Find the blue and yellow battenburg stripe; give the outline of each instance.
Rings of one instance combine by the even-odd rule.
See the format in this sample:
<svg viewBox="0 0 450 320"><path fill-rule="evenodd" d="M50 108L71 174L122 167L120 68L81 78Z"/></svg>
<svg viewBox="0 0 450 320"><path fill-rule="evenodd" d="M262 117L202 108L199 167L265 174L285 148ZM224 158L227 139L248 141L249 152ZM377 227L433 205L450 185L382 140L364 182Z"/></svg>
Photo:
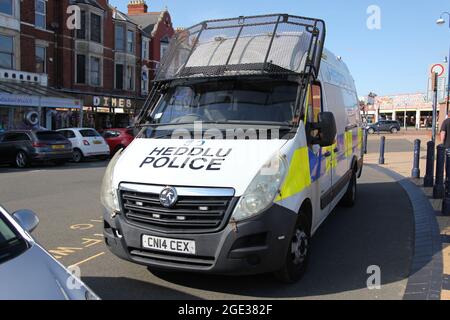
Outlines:
<svg viewBox="0 0 450 320"><path fill-rule="evenodd" d="M310 167L304 164L309 163L309 148L306 146L298 149L294 151L284 183L280 189L280 193L274 201L280 201L301 192L305 189L311 185L311 176Z"/></svg>
<svg viewBox="0 0 450 320"><path fill-rule="evenodd" d="M329 173L334 168L336 168L339 161L345 160L353 155L355 148L362 148L362 141L363 137L361 128L357 128L356 135L354 135L355 130L351 130L347 131L343 134L338 136L335 143L331 146L321 148L317 155L307 146L302 147L294 151L291 159L286 177L280 189L280 193L275 200L277 202L295 195L301 192L310 186L312 182L316 181L322 176ZM307 107L309 103L310 87L308 87L306 102ZM323 155L328 152L331 154L328 158ZM305 112L305 124L308 116ZM335 152L335 150L344 150L344 152ZM357 140L355 144L355 137Z"/></svg>

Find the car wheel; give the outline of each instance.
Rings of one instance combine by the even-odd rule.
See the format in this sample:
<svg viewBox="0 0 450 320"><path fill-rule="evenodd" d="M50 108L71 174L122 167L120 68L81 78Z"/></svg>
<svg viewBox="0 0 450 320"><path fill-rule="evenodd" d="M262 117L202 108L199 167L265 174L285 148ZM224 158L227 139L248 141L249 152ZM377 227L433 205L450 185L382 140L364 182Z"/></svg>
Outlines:
<svg viewBox="0 0 450 320"><path fill-rule="evenodd" d="M80 149L76 149L73 151L73 155L72 160L76 163L80 163L83 159L83 154Z"/></svg>
<svg viewBox="0 0 450 320"><path fill-rule="evenodd" d="M375 130L373 128L369 128L368 131L369 134L374 134Z"/></svg>
<svg viewBox="0 0 450 320"><path fill-rule="evenodd" d="M15 166L18 168L26 168L29 164L29 162L27 154L23 151L18 151L15 158Z"/></svg>
<svg viewBox="0 0 450 320"><path fill-rule="evenodd" d="M294 283L300 280L304 274L306 270L309 259L310 238L307 231L307 223L304 214L300 212L300 216L292 236L290 242L286 257L285 263L281 270L280 270L275 273L275 277L280 281L286 283Z"/></svg>
<svg viewBox="0 0 450 320"><path fill-rule="evenodd" d="M357 176L355 171L353 170L352 176L346 192L344 196L341 201L341 204L346 207L353 207L356 202L357 192Z"/></svg>
<svg viewBox="0 0 450 320"><path fill-rule="evenodd" d="M395 128L391 128L390 132L393 134L394 134L398 132L398 129L394 127Z"/></svg>

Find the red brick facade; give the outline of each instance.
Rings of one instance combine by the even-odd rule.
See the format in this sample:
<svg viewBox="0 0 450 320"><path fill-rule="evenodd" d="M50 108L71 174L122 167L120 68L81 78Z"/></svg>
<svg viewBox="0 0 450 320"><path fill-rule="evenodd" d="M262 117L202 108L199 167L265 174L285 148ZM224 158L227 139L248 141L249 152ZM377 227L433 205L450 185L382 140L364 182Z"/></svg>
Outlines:
<svg viewBox="0 0 450 320"><path fill-rule="evenodd" d="M35 27L35 0L21 0L21 32L20 36L21 56L21 71L36 72L36 66L35 47L37 43L46 45L46 70L49 80L49 86L68 91L105 94L131 97L141 95L141 70L144 63L151 69L155 66L147 61L142 62L142 31L136 25L135 40L135 51L136 63L134 75L136 79L133 91L115 89L115 32L113 15L114 9L109 6L108 0L96 0L104 13L102 19L103 23L102 86L92 86L88 84L76 84L76 44L75 37L76 31L68 29L66 23L71 14L66 12L69 5L69 0L47 0L46 30L42 30ZM165 11L160 14L156 28L151 37L149 59L160 61L161 39L165 37L170 38L174 33L169 12ZM147 12L147 6L145 2L135 1L139 4L130 4L128 14L132 15Z"/></svg>

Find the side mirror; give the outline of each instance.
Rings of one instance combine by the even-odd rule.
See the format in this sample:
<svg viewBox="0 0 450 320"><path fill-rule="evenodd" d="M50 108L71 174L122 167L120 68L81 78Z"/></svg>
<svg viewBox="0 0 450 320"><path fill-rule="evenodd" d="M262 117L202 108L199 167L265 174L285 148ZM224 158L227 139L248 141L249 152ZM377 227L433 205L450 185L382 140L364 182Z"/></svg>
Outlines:
<svg viewBox="0 0 450 320"><path fill-rule="evenodd" d="M38 225L39 223L39 219L35 213L33 211L29 210L18 210L12 214L12 216L17 223L25 230L30 233L34 231Z"/></svg>
<svg viewBox="0 0 450 320"><path fill-rule="evenodd" d="M313 129L315 129L319 131L318 137L314 139L313 144L318 144L322 147L332 146L335 142L337 132L336 123L334 115L332 112L321 112L318 116L318 123L314 125Z"/></svg>

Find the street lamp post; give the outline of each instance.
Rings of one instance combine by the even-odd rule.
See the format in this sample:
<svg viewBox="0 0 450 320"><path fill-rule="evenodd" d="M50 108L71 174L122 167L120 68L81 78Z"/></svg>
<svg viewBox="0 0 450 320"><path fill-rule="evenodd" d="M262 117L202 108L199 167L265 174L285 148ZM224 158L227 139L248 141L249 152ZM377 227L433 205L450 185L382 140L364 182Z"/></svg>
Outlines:
<svg viewBox="0 0 450 320"><path fill-rule="evenodd" d="M447 88L446 107L446 116L447 116L449 112L449 108L450 88L450 75L449 71L450 61L450 45L449 47L449 54L447 57ZM436 24L441 25L445 24L446 22L444 18L442 17L445 15L447 15L449 19L449 29L450 27L450 13L448 12L442 12L439 19L436 22Z"/></svg>

